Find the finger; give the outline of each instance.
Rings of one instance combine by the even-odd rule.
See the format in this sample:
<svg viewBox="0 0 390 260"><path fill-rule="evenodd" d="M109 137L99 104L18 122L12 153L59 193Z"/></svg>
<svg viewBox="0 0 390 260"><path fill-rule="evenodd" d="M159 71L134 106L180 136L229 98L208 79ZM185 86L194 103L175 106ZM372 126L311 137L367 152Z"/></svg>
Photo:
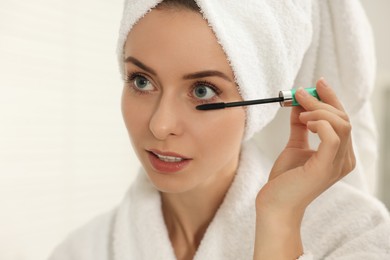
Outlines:
<svg viewBox="0 0 390 260"><path fill-rule="evenodd" d="M340 150L335 163L340 165L342 169L340 173L344 176L353 170L356 164L356 160L354 152L352 143L351 130L351 126L349 123L349 118L345 111L344 107L334 91L326 81L323 77L317 81L316 88L318 94L321 98L322 102L326 103L341 111L336 114L347 122L344 127L336 129L340 137L340 133L345 136L348 136L348 138L343 138Z"/></svg>
<svg viewBox="0 0 390 260"><path fill-rule="evenodd" d="M314 121L325 120L329 123L336 133L340 140L340 145L338 153L337 153L335 162L341 164L342 164L349 150L353 155L353 151L351 139L351 124L347 121L344 120L338 116L328 111L324 110L316 110L309 112L304 112L300 114L300 119L302 123L306 124L309 122Z"/></svg>
<svg viewBox="0 0 390 260"><path fill-rule="evenodd" d="M300 105L306 110L308 111L312 111L321 109L329 111L348 121L349 119L347 115L343 110L339 110L339 109L331 105L324 102L325 101L320 101L316 98L312 96L303 89L299 88L296 92L295 96ZM325 94L326 98L328 97ZM320 96L321 98L322 100L322 96Z"/></svg>
<svg viewBox="0 0 390 260"><path fill-rule="evenodd" d="M312 133L317 133L320 140L321 141L318 147L317 151L309 161L315 160L314 166L315 165L321 164L324 168L328 168L332 166L339 150L340 143L340 139L335 131L328 121L322 120L318 121L310 121L307 123L307 127ZM307 164L311 166L311 163Z"/></svg>
<svg viewBox="0 0 390 260"><path fill-rule="evenodd" d="M310 121L315 121L324 120L329 122L330 124L342 141L347 139L350 137L352 128L351 123L347 121L335 114L329 111L320 109L322 110L317 110L305 112L300 113L299 118L300 119L301 123L306 124Z"/></svg>
<svg viewBox="0 0 390 260"><path fill-rule="evenodd" d="M287 148L294 148L307 149L309 148L308 135L308 131L306 125L306 121L304 124L300 119L300 115L304 110L302 107L298 106L292 108L290 118L290 135L289 140L287 144Z"/></svg>
<svg viewBox="0 0 390 260"><path fill-rule="evenodd" d="M345 112L345 110L342 104L334 91L323 77L322 77L317 81L316 86L316 90L322 101L332 106L341 111Z"/></svg>

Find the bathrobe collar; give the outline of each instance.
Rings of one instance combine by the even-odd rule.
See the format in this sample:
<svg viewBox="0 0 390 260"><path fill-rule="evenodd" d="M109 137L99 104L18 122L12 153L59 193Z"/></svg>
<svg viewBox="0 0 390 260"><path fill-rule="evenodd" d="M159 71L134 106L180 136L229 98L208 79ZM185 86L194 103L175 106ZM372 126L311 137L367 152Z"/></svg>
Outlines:
<svg viewBox="0 0 390 260"><path fill-rule="evenodd" d="M264 159L254 144L247 143L242 146L240 165L234 180L214 218L208 228L193 259L251 259L253 255L253 248L255 233L255 198L261 187L266 183L271 164ZM160 195L147 178L145 173L141 170L136 180L130 188L121 204L115 219L113 239L114 260L139 259L159 259L172 260L176 259L163 218Z"/></svg>

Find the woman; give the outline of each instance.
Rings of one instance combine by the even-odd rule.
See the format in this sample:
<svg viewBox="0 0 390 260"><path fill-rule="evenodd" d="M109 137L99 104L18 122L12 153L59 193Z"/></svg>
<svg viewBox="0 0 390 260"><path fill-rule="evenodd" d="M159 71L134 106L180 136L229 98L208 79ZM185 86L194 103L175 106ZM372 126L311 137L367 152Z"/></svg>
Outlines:
<svg viewBox="0 0 390 260"><path fill-rule="evenodd" d="M387 259L390 255L390 222L388 212L378 201L339 181L353 170L356 163L351 137L351 124L343 105L325 79L318 80L316 86L321 102L299 88L295 96L301 106L292 108L290 121L291 132L287 145L272 166L252 143L251 137L271 120L276 110L276 106L262 106L211 111L199 111L194 108L203 103L228 102L270 95L276 86L288 86L297 75L310 43L306 34L308 21L294 14L289 23L300 24L287 31L285 20L277 20L272 35L262 34L264 39L255 38L248 40L262 47L269 39L280 38L269 52L255 55L250 44L245 45L249 50L232 50L232 41L245 41L241 30L232 30L236 34L224 35L221 28L243 23L245 27L270 25L266 17L257 19L261 25L251 24L246 20L215 20L212 12L230 13L243 12L246 18L254 8L259 10L266 3L274 14L295 10L305 13L304 3L273 3L269 1L254 1L249 7L242 2L242 10L234 10L235 1L226 1L217 8L208 1L174 1L149 1L150 11L140 2L126 3L119 42L119 54L125 80L122 98L122 113L134 149L143 167L137 179L118 208L96 219L75 233L55 251L50 259L299 259ZM322 142L316 150L309 149L308 132L315 133ZM248 74L248 65L259 69L255 76ZM283 52L281 45L295 50ZM275 77L277 69L283 76ZM299 39L289 45L291 39Z"/></svg>

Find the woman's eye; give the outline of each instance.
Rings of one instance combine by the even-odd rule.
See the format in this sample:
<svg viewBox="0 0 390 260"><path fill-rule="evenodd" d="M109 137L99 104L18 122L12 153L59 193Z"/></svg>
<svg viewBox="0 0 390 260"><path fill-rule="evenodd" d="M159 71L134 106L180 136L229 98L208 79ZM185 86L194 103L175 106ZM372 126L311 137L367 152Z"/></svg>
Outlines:
<svg viewBox="0 0 390 260"><path fill-rule="evenodd" d="M202 84L198 85L193 89L193 94L196 98L206 100L213 98L216 94L215 90L212 88L206 85Z"/></svg>
<svg viewBox="0 0 390 260"><path fill-rule="evenodd" d="M151 82L146 78L142 76L138 75L136 75L133 80L133 83L136 88L143 91L148 91L153 90L153 86Z"/></svg>

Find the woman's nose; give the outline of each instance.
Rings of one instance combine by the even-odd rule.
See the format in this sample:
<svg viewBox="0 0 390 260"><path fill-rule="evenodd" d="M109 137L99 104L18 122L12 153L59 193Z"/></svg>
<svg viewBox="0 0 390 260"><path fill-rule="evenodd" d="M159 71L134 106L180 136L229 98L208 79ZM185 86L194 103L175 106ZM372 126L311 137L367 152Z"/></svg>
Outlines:
<svg viewBox="0 0 390 260"><path fill-rule="evenodd" d="M164 98L162 97L159 102L151 118L149 123L149 127L153 135L159 140L164 140L171 136L178 136L182 134L183 127L180 115L181 112L180 105L178 101L173 98L173 99Z"/></svg>

